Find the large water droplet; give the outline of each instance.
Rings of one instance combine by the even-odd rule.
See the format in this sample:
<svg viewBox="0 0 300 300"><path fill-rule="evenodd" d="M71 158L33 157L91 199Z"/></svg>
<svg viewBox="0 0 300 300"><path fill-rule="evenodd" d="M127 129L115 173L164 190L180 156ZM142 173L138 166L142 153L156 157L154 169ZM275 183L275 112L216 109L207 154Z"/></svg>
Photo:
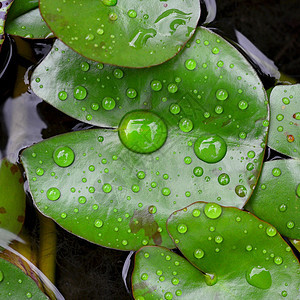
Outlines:
<svg viewBox="0 0 300 300"><path fill-rule="evenodd" d="M60 189L54 188L56 187L52 187L48 189L47 192L47 198L52 201L55 201L59 199L61 194L59 190Z"/></svg>
<svg viewBox="0 0 300 300"><path fill-rule="evenodd" d="M194 252L194 257L198 259L201 259L204 255L205 254L203 250L201 249L196 249Z"/></svg>
<svg viewBox="0 0 300 300"><path fill-rule="evenodd" d="M117 4L117 0L102 0L103 4L107 6L115 6Z"/></svg>
<svg viewBox="0 0 300 300"><path fill-rule="evenodd" d="M140 153L151 153L157 150L162 147L166 140L167 136L167 128L164 122L160 117L155 114L151 112L145 111L135 111L127 114L123 119L120 124L119 129L119 135L120 139L125 146L129 149L135 152Z"/></svg>
<svg viewBox="0 0 300 300"><path fill-rule="evenodd" d="M110 111L110 110L114 109L115 105L116 104L114 99L110 97L105 97L102 101L102 106L105 110Z"/></svg>
<svg viewBox="0 0 300 300"><path fill-rule="evenodd" d="M187 232L188 229L186 225L184 224L179 224L177 228L177 231L182 234Z"/></svg>
<svg viewBox="0 0 300 300"><path fill-rule="evenodd" d="M193 128L193 123L190 119L184 118L182 118L179 123L179 129L180 127L181 131L186 132L190 132Z"/></svg>
<svg viewBox="0 0 300 300"><path fill-rule="evenodd" d="M215 219L219 217L221 215L222 211L222 207L219 205L215 203L207 203L205 206L204 211L206 216L211 219Z"/></svg>
<svg viewBox="0 0 300 300"><path fill-rule="evenodd" d="M216 135L205 135L198 138L194 145L194 151L198 158L205 162L210 163L214 163L218 162L223 159L226 154L227 150L227 146L225 142L220 136Z"/></svg>
<svg viewBox="0 0 300 300"><path fill-rule="evenodd" d="M223 101L227 99L228 98L228 94L227 90L223 89L219 89L216 93L216 98L219 100Z"/></svg>
<svg viewBox="0 0 300 300"><path fill-rule="evenodd" d="M247 194L247 188L246 190L245 186L241 185L239 185L235 187L235 191L238 196L242 198L246 196Z"/></svg>
<svg viewBox="0 0 300 300"><path fill-rule="evenodd" d="M189 59L185 61L185 67L189 70L194 70L196 68L197 64L195 60L193 59Z"/></svg>
<svg viewBox="0 0 300 300"><path fill-rule="evenodd" d="M151 86L152 90L156 91L160 91L162 88L162 83L158 80L154 80L151 82Z"/></svg>
<svg viewBox="0 0 300 300"><path fill-rule="evenodd" d="M246 273L246 279L249 284L255 287L262 289L268 289L270 288L272 284L272 280L271 275L269 271L263 267L259 266L255 266L257 267L251 267Z"/></svg>
<svg viewBox="0 0 300 300"><path fill-rule="evenodd" d="M67 167L71 165L74 161L75 157L75 155L72 149L66 146L60 146L62 147L58 147L53 153L53 157L54 161L58 166L63 167Z"/></svg>
<svg viewBox="0 0 300 300"><path fill-rule="evenodd" d="M78 87L75 87L73 92L75 99L79 100L83 100L85 99L87 95L87 91L84 87L80 86L76 86Z"/></svg>
<svg viewBox="0 0 300 300"><path fill-rule="evenodd" d="M230 180L230 178L228 174L224 173L223 173L219 175L218 180L219 184L224 185L225 185L229 184Z"/></svg>

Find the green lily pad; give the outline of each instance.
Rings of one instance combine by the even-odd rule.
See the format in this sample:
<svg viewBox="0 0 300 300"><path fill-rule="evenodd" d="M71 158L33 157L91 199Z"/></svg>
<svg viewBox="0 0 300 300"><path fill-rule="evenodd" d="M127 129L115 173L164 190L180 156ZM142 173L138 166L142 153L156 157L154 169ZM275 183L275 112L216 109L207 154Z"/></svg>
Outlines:
<svg viewBox="0 0 300 300"><path fill-rule="evenodd" d="M152 244L173 247L165 228L166 219L175 210L201 199L218 201L224 205L242 207L251 194L260 172L268 127L268 108L263 87L254 71L241 55L219 36L205 29L198 29L194 40L185 50L170 62L147 70L118 69L93 63L80 60L76 54L57 41L50 56L36 70L33 76L32 87L39 96L49 101L49 97L64 108L89 119L89 108L94 108L90 121L97 125L114 126L118 129L86 131L68 134L45 141L24 151L22 158L33 197L41 211L72 232L96 243L110 247L122 249L139 249L141 245ZM52 158L56 150L60 146L70 148L74 154L74 163L59 167ZM59 206L47 199L46 192L51 186L60 190ZM79 198L82 194L87 200L85 205L80 205ZM36 171L40 166L44 171L43 176L37 176ZM76 68L67 68L73 65L86 69L78 72ZM54 61L56 67L61 66L54 77ZM85 89L82 82L89 83L90 88ZM100 230L93 224L99 219ZM76 99L68 96L74 90ZM77 224L74 218L80 219ZM66 182L61 178L69 178ZM58 99L58 93L63 100Z"/></svg>
<svg viewBox="0 0 300 300"><path fill-rule="evenodd" d="M34 281L22 271L14 265L5 260L0 257L0 298L3 299L44 299L48 299L48 297L42 293L40 289L39 289Z"/></svg>
<svg viewBox="0 0 300 300"><path fill-rule="evenodd" d="M270 97L270 108L271 112L270 129L268 141L268 146L286 155L296 158L300 158L300 129L299 131L300 121L299 99L300 89L300 83L295 85L288 85L276 86L272 91Z"/></svg>
<svg viewBox="0 0 300 300"><path fill-rule="evenodd" d="M163 1L155 0L151 1L145 0L136 1L98 0L92 0L88 2L83 0L62 2L58 0L40 0L40 11L45 20L54 33L65 43L79 53L90 59L115 65L138 68L161 64L176 55L193 34L200 16L200 5L198 0L173 0Z"/></svg>
<svg viewBox="0 0 300 300"><path fill-rule="evenodd" d="M292 239L290 239L290 241L297 250L299 253L300 251L300 240Z"/></svg>
<svg viewBox="0 0 300 300"><path fill-rule="evenodd" d="M200 299L204 298L211 299L216 297L222 299L276 299L287 296L291 299L295 299L299 293L299 281L295 280L300 271L299 263L289 247L277 232L275 228L257 218L253 215L235 208L222 207L215 203L208 203L198 202L172 214L168 221L167 228L175 243L185 257L205 275L206 285L198 283L199 279L195 275L195 281L189 282L194 295L185 299ZM146 257L140 255L136 260L143 260L137 267L133 282L134 294L150 300L151 293L165 291L158 296L170 300L163 293L170 292L175 297L178 286L171 287L170 282L173 277L169 275L170 271L176 271L176 264L173 257L169 260L166 255L158 263L158 258ZM156 272L159 269L168 274L165 281L159 282ZM178 271L177 278L185 284L187 274ZM149 280L143 280L141 273L148 273ZM188 294L189 289L184 287ZM182 293L182 298L186 296ZM145 251L149 252L147 247ZM214 295L210 297L206 295Z"/></svg>
<svg viewBox="0 0 300 300"><path fill-rule="evenodd" d="M7 159L3 159L0 163L0 228L8 231L17 235L20 231L24 222L25 216L25 198L26 198L23 187L23 182L22 175L18 167L14 164L10 163Z"/></svg>
<svg viewBox="0 0 300 300"><path fill-rule="evenodd" d="M276 227L281 234L290 238L300 239L300 222L299 218L300 208L300 161L298 160L288 159L290 160L277 160L264 163L262 173L258 183L258 185L250 199L247 203L245 208L253 213L258 217L270 223Z"/></svg>
<svg viewBox="0 0 300 300"><path fill-rule="evenodd" d="M3 0L1 1L0 2L0 51L2 46L2 45L4 41L4 27L8 11L11 6L13 2L13 0Z"/></svg>
<svg viewBox="0 0 300 300"><path fill-rule="evenodd" d="M5 31L10 34L28 38L44 39L45 38L53 37L53 35L40 14L38 0L15 0L9 12L6 23L5 27Z"/></svg>

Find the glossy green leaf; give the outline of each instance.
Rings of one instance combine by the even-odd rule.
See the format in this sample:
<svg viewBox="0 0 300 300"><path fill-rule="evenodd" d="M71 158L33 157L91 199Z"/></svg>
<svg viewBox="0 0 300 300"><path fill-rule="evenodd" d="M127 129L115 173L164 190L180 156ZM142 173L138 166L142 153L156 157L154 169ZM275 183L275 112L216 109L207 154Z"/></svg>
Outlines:
<svg viewBox="0 0 300 300"><path fill-rule="evenodd" d="M210 299L214 298L223 299L279 299L287 296L291 299L296 299L299 294L299 281L295 279L300 273L299 263L289 247L273 227L249 213L233 208L222 207L215 203L208 203L198 202L172 214L168 221L167 228L175 243L182 253L189 261L206 275L205 279L206 285L195 284L194 281L189 282L191 286L191 290L195 289L194 284L198 288L196 296L185 299ZM147 299L154 299L147 295L153 293L155 289L161 291L163 288L164 292L170 291L174 296L177 285L171 290L164 289L165 281L173 280L169 276L161 283L154 272L148 276L151 280L145 281L140 277L138 286L134 285L135 295L139 295ZM151 271L161 269L164 273L169 267L169 261L157 263L154 259L154 266L151 266ZM147 273L146 268L150 268L151 258L150 255L148 265L143 258L144 267L136 270L138 274L142 272ZM172 270L176 271L174 260ZM177 273L184 279L186 275ZM160 294L160 299L165 295ZM141 275L135 275L136 278ZM190 290L186 288L187 293Z"/></svg>
<svg viewBox="0 0 300 300"><path fill-rule="evenodd" d="M290 241L297 250L299 253L300 251L300 240L292 239L290 239Z"/></svg>
<svg viewBox="0 0 300 300"><path fill-rule="evenodd" d="M282 235L289 237L289 238L300 239L300 220L299 216L300 210L300 160L289 159L291 160L277 160L264 163L262 173L258 183L258 185L245 208L253 213L260 218L270 223L276 227Z"/></svg>
<svg viewBox="0 0 300 300"><path fill-rule="evenodd" d="M300 121L299 97L300 91L300 83L295 85L288 85L276 86L272 91L270 97L270 108L271 112L270 127L268 142L269 146L277 151L289 156L296 158L300 158L300 129L299 131Z"/></svg>
<svg viewBox="0 0 300 300"><path fill-rule="evenodd" d="M75 1L47 0L40 0L40 7L41 13L47 23L54 33L65 43L79 53L90 59L110 64L131 67L145 67L160 64L176 55L193 34L200 15L200 5L198 0L168 0L167 2L158 0L121 1L113 0L79 0Z"/></svg>
<svg viewBox="0 0 300 300"><path fill-rule="evenodd" d="M15 0L9 12L5 27L5 31L10 34L19 36L27 38L35 38L37 39L53 37L52 33L42 18L38 6L38 0Z"/></svg>
<svg viewBox="0 0 300 300"><path fill-rule="evenodd" d="M0 2L0 51L2 46L2 45L4 41L4 27L8 11L11 6L13 2L13 0L3 0L1 1Z"/></svg>
<svg viewBox="0 0 300 300"><path fill-rule="evenodd" d="M268 121L268 109L265 99L265 93L260 81L250 66L239 53L220 37L205 29L198 29L194 40L184 52L166 64L146 70L118 69L107 66L84 62L60 43L56 43L51 54L36 70L33 76L32 87L39 96L49 101L48 95L57 103L71 111L80 112L80 116L89 119L90 107L94 108L91 120L94 124L118 127L114 130L99 130L68 134L36 145L25 151L22 158L34 199L43 213L53 218L65 228L96 243L115 248L126 249L136 249L148 243L173 247L165 229L165 221L172 212L200 199L218 201L224 205L242 207L250 196L259 174L263 158ZM68 146L75 154L75 163L61 169L53 160L52 155L59 146ZM74 209L79 209L78 218L83 219L92 211L95 204L99 204L99 211L94 211L94 217L88 219L86 225L74 224L74 217L61 219L61 214L74 215ZM59 205L47 201L46 192L51 187L58 188L63 196L58 201ZM104 226L100 231L93 225L98 218L109 226L107 233L98 237L95 232L105 231ZM87 205L79 205L79 189L87 199ZM44 168L45 176L36 176L37 167ZM68 172L71 179L65 182L61 180ZM89 194L88 187L95 187L95 192ZM55 172L60 179L56 180L50 173ZM89 166L94 166L97 171L89 171ZM77 101L69 93L74 90ZM54 71L54 66L66 66ZM104 137L102 142L97 141L99 136ZM124 222L121 229L118 218ZM87 178L87 182L82 182L82 178ZM70 192L72 188L76 189L75 193ZM30 156L34 151L36 158ZM63 100L58 100L58 93ZM112 157L119 157L115 162ZM87 223L92 229L87 229Z"/></svg>
<svg viewBox="0 0 300 300"><path fill-rule="evenodd" d="M22 271L14 265L10 263L2 258L0 258L0 298L4 300L7 299L38 299L36 300L44 299L48 299L48 297L42 293L40 289L39 289L34 281Z"/></svg>
<svg viewBox="0 0 300 300"><path fill-rule="evenodd" d="M18 167L14 164L10 163L7 159L3 159L0 163L0 228L9 231L10 233L17 234L19 233L22 227L25 217L25 198L26 198L23 187L23 182L22 175Z"/></svg>

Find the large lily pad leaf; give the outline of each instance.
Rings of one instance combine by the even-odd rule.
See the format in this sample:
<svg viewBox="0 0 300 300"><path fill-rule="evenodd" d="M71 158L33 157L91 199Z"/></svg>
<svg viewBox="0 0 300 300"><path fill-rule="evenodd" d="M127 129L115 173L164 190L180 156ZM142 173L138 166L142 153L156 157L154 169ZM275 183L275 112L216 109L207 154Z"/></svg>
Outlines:
<svg viewBox="0 0 300 300"><path fill-rule="evenodd" d="M54 36L44 21L40 14L38 0L15 0L9 12L5 27L5 31L10 34L19 36L27 38L36 38L38 39L52 37Z"/></svg>
<svg viewBox="0 0 300 300"><path fill-rule="evenodd" d="M172 214L168 221L167 228L175 243L185 257L205 275L206 285L199 283L199 276L194 276L194 280L189 282L193 296L189 298L189 293L185 299L200 299L204 298L211 299L276 299L287 296L291 299L296 299L299 294L299 281L295 279L300 273L299 263L289 247L277 232L275 228L257 218L253 215L235 208L222 207L215 203L208 203L198 202ZM138 254L136 260L142 260L135 270L133 286L135 295L150 299L152 293L156 296L160 292L159 298L163 298L163 293L170 292L175 297L178 287L169 283L175 277L185 285L189 275L176 268L176 259L169 254L168 259L166 254L159 261L159 257L151 258L149 249L145 248L140 251L144 255ZM166 275L165 281L160 281L157 275L157 270L162 270ZM189 289L184 286L180 297L184 298L184 290L188 293ZM169 272L178 270L178 274L171 276ZM141 273L147 273L149 279L143 280L146 276ZM149 257L145 258L145 252L149 252Z"/></svg>
<svg viewBox="0 0 300 300"><path fill-rule="evenodd" d="M14 164L10 163L7 159L3 159L0 163L0 228L8 231L15 234L19 233L22 227L25 217L25 194L23 188L23 182L22 175L18 167Z"/></svg>
<svg viewBox="0 0 300 300"><path fill-rule="evenodd" d="M8 11L12 4L13 0L4 0L0 1L0 51L2 46L2 45L4 41L4 27Z"/></svg>
<svg viewBox="0 0 300 300"><path fill-rule="evenodd" d="M145 67L160 64L176 55L193 34L200 16L200 4L198 0L170 0L166 1L154 0L127 1L107 0L93 0L87 1L81 0L73 1L47 0L40 0L40 11L45 20L54 33L64 42L76 51L88 58L105 63L129 67Z"/></svg>
<svg viewBox="0 0 300 300"><path fill-rule="evenodd" d="M262 173L258 183L258 185L250 199L247 203L245 208L253 213L260 218L272 224L278 229L280 233L290 238L300 239L300 221L299 217L300 207L300 161L291 159L289 160L277 160L264 163Z"/></svg>
<svg viewBox="0 0 300 300"><path fill-rule="evenodd" d="M300 121L299 99L300 91L300 83L295 85L284 86L276 86L272 91L270 97L270 107L271 111L270 128L268 143L269 146L277 151L289 156L296 158L300 158L300 129L299 131Z"/></svg>
<svg viewBox="0 0 300 300"><path fill-rule="evenodd" d="M173 247L165 229L165 221L173 211L201 199L218 201L224 205L242 207L251 194L259 174L263 157L268 121L268 110L262 85L251 67L238 52L218 36L205 29L198 29L196 38L182 54L166 64L166 71L162 65L145 70L118 69L118 73L128 77L139 98L131 98L136 93L129 91L130 98L118 96L119 90L128 91L127 82L114 77L115 67L106 67L102 71L94 64L87 65L93 72L104 72L103 87L111 90L109 94L101 92L97 78L93 75L95 90L89 88L87 93L95 92L91 104L96 110L91 119L99 125L119 127L114 130L99 130L73 133L49 140L24 151L22 158L34 199L43 213L51 217L67 229L94 242L111 247L123 249L137 249L144 244L155 244ZM53 62L58 66L66 63L57 58L66 56L75 65L84 61L75 61L69 50L56 43L52 53L36 71L32 83L34 90L43 98L50 96L56 100L58 90L62 91L67 79L73 92L71 72L76 78L78 71L70 69L61 79L62 68L51 83L47 83L53 76ZM53 154L59 146L66 146L74 152L74 163L63 168L57 165L53 159ZM63 101L57 100L83 112L89 105L83 101L65 98L69 90L61 94ZM59 189L62 196L58 205L46 199L46 191L52 187ZM98 237L94 222L99 218L103 222L109 222L109 232ZM61 218L61 214L74 215L74 209L81 211L76 217L87 221L86 225L74 224L73 218ZM87 193L83 196L92 200L85 205L78 206L79 191ZM96 204L101 206L94 213L92 222L85 219ZM77 87L76 97L85 95L84 89ZM222 55L222 65L217 54L211 53L216 47ZM44 171L43 176L37 176L36 171L40 166ZM123 231L119 228L118 219L125 223ZM66 172L70 174L67 181L62 181ZM89 165L102 172L89 171ZM95 187L93 194L88 192L89 187ZM200 54L207 53L203 59L197 51L199 47ZM116 227L117 234L113 235L111 231ZM193 60L197 66L192 70ZM72 188L77 189L75 194L71 192ZM178 70L173 76L172 69ZM51 66L51 74L47 70ZM58 179L51 175L52 171ZM93 229L87 229L88 224ZM114 81L115 85L109 88ZM205 73L207 67L210 71Z"/></svg>
<svg viewBox="0 0 300 300"><path fill-rule="evenodd" d="M0 258L0 298L3 299L48 299L48 297L42 293L33 280L14 265L8 262L2 258Z"/></svg>

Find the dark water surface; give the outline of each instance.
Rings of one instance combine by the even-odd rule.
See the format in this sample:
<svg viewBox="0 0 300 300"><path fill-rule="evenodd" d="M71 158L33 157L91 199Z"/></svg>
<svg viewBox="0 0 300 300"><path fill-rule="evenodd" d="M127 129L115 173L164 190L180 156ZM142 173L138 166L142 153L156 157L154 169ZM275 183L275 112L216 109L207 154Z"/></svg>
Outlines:
<svg viewBox="0 0 300 300"><path fill-rule="evenodd" d="M201 0L203 11L201 22L210 21L207 26L223 36L234 42L238 42L244 46L244 50L249 56L250 60L253 54L261 60L252 63L256 66L266 88L272 86L275 82L274 76L280 76L276 66L282 72L298 81L300 80L300 6L298 0L218 0L215 7L213 0ZM0 158L9 157L11 161L17 161L19 150L39 141L66 132L85 129L92 127L79 122L65 115L32 94L28 86L30 73L34 65L45 56L51 47L52 41L28 41L11 37L6 39L0 58ZM56 285L66 299L131 299L123 280L126 275L126 271L123 267L129 252L107 249L90 243L72 235L59 227L57 227L58 242L57 247L57 260ZM38 246L38 236L39 226L32 200L28 195L25 225L31 233L34 241ZM280 154L268 149L265 156L266 160L286 158ZM129 277L126 284L130 287ZM205 10L205 2L208 6Z"/></svg>

